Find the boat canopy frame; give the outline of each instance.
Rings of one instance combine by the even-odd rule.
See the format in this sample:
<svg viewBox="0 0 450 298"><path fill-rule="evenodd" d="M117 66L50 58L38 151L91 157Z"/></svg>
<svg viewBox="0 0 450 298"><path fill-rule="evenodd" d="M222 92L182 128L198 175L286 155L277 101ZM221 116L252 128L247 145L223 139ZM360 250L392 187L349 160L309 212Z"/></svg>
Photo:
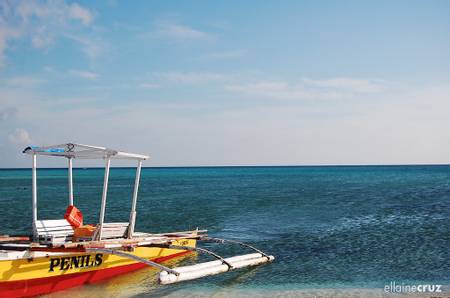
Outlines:
<svg viewBox="0 0 450 298"><path fill-rule="evenodd" d="M108 148L74 143L63 144L39 147L31 146L24 149L23 153L32 155L32 206L33 228L33 236L35 240L38 237L35 226L38 219L37 208L37 155L63 157L68 159L68 183L69 205L74 205L73 198L73 177L72 173L73 169L73 159L101 159L106 160L102 196L102 201L99 218L99 231L96 240L101 240L105 214L108 185L110 167L111 159L117 159L136 160L137 163L131 210L128 224L127 237L132 238L134 230L136 218L136 210L138 190L140 181L140 177L142 162L150 157L145 155L124 152Z"/></svg>

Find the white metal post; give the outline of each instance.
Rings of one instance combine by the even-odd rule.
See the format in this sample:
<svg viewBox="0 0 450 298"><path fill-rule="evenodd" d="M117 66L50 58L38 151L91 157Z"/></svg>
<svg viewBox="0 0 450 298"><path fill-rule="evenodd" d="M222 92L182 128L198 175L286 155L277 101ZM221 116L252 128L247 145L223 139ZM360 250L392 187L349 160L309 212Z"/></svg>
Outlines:
<svg viewBox="0 0 450 298"><path fill-rule="evenodd" d="M99 225L98 239L96 240L101 240L102 234L102 229L104 221L105 212L106 206L106 201L108 185L109 174L110 166L110 158L108 155L106 162L104 178L104 183L103 187L102 200L101 208L100 212Z"/></svg>
<svg viewBox="0 0 450 298"><path fill-rule="evenodd" d="M128 231L128 238L131 238L133 235L135 225L136 215L137 196L138 192L140 177L142 162L142 160L139 160L138 163L137 170L136 168L136 173L134 189L132 201L132 206L130 216Z"/></svg>
<svg viewBox="0 0 450 298"><path fill-rule="evenodd" d="M34 227L37 220L37 172L37 161L36 163L37 158L36 154L33 154L32 159L32 209L33 223L33 227Z"/></svg>
<svg viewBox="0 0 450 298"><path fill-rule="evenodd" d="M68 181L69 199L69 205L74 205L73 198L73 184L72 167L72 157L69 157L68 160Z"/></svg>

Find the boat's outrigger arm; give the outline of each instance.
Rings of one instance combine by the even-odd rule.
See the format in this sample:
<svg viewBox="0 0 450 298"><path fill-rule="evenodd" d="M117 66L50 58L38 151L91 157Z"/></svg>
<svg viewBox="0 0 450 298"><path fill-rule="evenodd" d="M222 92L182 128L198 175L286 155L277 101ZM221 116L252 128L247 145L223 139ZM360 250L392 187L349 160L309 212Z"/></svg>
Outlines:
<svg viewBox="0 0 450 298"><path fill-rule="evenodd" d="M198 252L203 253L210 255L219 260L224 264L225 264L231 269L233 269L232 265L225 260L224 258L217 254L209 250L202 248L196 247L184 246L167 244L158 244L156 245L150 245L151 247L155 247L173 249L185 250Z"/></svg>
<svg viewBox="0 0 450 298"><path fill-rule="evenodd" d="M228 243L237 244L241 246L249 248L259 253L268 258L270 258L271 257L262 251L248 244L241 242L233 240L229 240L225 239L215 238L205 236L200 238L200 240L207 242L222 243Z"/></svg>
<svg viewBox="0 0 450 298"><path fill-rule="evenodd" d="M176 271L170 268L144 258L138 257L135 255L121 251L116 249L98 248L86 248L85 251L88 252L111 254L130 259L146 264L146 265L154 267L168 272L177 276L180 274Z"/></svg>

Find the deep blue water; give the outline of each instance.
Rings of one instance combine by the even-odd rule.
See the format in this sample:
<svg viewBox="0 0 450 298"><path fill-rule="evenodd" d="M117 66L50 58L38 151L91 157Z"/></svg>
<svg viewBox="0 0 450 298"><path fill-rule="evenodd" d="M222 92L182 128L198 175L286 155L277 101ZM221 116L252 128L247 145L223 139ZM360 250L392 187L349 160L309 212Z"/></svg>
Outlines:
<svg viewBox="0 0 450 298"><path fill-rule="evenodd" d="M244 240L275 256L276 262L255 269L232 273L168 287L171 289L188 289L192 287L247 287L254 288L273 287L286 288L357 287L380 288L392 281L417 283L450 284L450 166L330 166L326 167L229 167L207 168L143 168L139 195L137 231L160 232L201 228L208 229L211 236ZM0 170L0 234L28 233L31 222L31 170ZM62 218L67 204L67 174L65 169L38 169L38 205L40 218ZM103 169L74 169L75 205L84 212L85 222L97 222L103 181ZM129 214L135 169L116 168L111 170L107 209L107 221L127 221ZM168 290L155 286L152 290L160 294Z"/></svg>

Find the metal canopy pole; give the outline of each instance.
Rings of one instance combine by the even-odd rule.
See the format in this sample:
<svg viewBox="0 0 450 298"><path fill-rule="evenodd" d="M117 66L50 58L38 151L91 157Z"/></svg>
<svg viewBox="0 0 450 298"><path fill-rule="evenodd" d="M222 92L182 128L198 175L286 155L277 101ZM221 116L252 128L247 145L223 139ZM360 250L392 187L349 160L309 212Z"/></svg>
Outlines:
<svg viewBox="0 0 450 298"><path fill-rule="evenodd" d="M74 205L73 198L73 184L72 167L72 157L69 157L68 160L68 181L69 199L69 205Z"/></svg>
<svg viewBox="0 0 450 298"><path fill-rule="evenodd" d="M104 221L105 212L108 183L109 176L110 164L111 159L108 155L106 162L104 178L103 192L102 195L102 203L100 213L99 224L99 228L98 239L96 240L101 240L102 234L102 229Z"/></svg>
<svg viewBox="0 0 450 298"><path fill-rule="evenodd" d="M134 189L132 201L132 208L131 208L129 224L128 231L128 238L131 238L133 235L135 225L136 215L136 211L137 197L139 185L141 169L142 164L142 160L139 160L138 163L137 170L136 168L136 173Z"/></svg>
<svg viewBox="0 0 450 298"><path fill-rule="evenodd" d="M36 178L37 170L37 165L36 161L37 157L36 154L33 154L32 159L32 211L33 223L33 227L35 227L35 224L37 220L37 176ZM35 231L32 232L35 233Z"/></svg>

